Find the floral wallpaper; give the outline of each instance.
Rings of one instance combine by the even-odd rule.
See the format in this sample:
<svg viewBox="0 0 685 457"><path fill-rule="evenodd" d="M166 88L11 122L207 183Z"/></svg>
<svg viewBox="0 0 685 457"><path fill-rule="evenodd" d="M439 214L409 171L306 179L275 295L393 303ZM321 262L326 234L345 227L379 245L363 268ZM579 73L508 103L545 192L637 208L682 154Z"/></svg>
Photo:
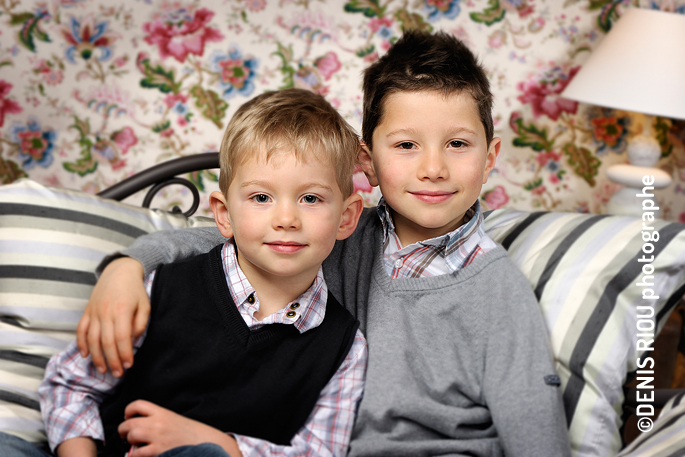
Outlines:
<svg viewBox="0 0 685 457"><path fill-rule="evenodd" d="M685 14L685 0L219 0L212 1L124 0L0 0L0 184L27 177L48 185L78 189L94 193L159 162L200 152L217 151L227 121L240 104L263 91L296 86L322 93L360 132L361 72L393 43L405 28L443 30L460 38L477 54L487 69L495 95L495 130L504 142L497 165L480 198L485 207L602 213L604 204L618 187L605 176L609 165L626 162L625 143L641 124L630 113L581 104L558 96L626 7L652 8ZM664 218L685 223L685 122L658 117L656 127L663 154L658 166L674 176L672 185L658 192ZM206 193L218 189L216 169L187 176ZM156 206L168 207L187 200L185 189L168 189L154 201ZM379 193L370 188L361 172L355 176L356 187L372 205ZM143 195L126 200L139 204ZM205 200L199 212L209 211Z"/></svg>

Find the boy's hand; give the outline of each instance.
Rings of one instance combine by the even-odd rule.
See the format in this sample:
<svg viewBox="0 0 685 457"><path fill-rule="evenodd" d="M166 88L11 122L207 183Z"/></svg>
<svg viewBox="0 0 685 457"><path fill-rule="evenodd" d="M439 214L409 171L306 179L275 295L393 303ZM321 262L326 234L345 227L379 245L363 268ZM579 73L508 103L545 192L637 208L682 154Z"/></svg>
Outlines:
<svg viewBox="0 0 685 457"><path fill-rule="evenodd" d="M131 457L146 457L155 456L161 453L179 446L206 443L214 443L220 445L233 457L242 457L240 451L234 438L219 430L197 421L184 417L169 410L144 400L136 400L128 405L125 410L125 421L119 426L118 431L121 437L132 445L142 446L132 452Z"/></svg>
<svg viewBox="0 0 685 457"><path fill-rule="evenodd" d="M108 363L114 377L118 377L133 364L132 340L143 333L146 327L150 312L150 303L143 282L143 266L133 258L123 257L113 261L107 266L93 289L87 306L77 328L77 343L83 357L90 353L93 362L99 372L104 373Z"/></svg>
<svg viewBox="0 0 685 457"><path fill-rule="evenodd" d="M88 437L77 437L66 440L57 446L56 453L58 457L96 457L97 453L97 448L94 440Z"/></svg>

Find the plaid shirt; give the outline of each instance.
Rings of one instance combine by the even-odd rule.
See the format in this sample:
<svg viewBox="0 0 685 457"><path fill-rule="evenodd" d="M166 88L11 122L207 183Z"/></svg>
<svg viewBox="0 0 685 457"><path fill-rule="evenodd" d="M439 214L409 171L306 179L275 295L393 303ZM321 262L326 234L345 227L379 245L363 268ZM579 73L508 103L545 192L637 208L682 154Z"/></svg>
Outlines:
<svg viewBox="0 0 685 457"><path fill-rule="evenodd" d="M290 446L281 446L256 438L234 435L244 456L344 456L347 452L357 405L363 392L367 357L366 341L358 330L347 356L337 371L322 391L313 411L306 422L293 439ZM105 397L111 393L122 378L113 378L110 372L99 374L89 359L80 357L76 344L72 341L65 350L52 357L46 369L45 378L40 387L41 409L46 425L49 443L52 449L65 440L80 436L88 436L101 441L104 435L99 413L99 405ZM316 327L323 321L328 291L320 269L311 287L296 300L300 305L294 317L286 317L287 308L259 321L252 315L259 310L259 302L253 289L238 266L233 243L229 240L222 249L222 258L227 281L232 297L245 321L251 329L274 323L293 324L301 333ZM145 280L147 292L149 296L155 272L151 272ZM145 333L134 342L134 351L143 344Z"/></svg>
<svg viewBox="0 0 685 457"><path fill-rule="evenodd" d="M464 217L464 224L453 231L443 235L403 247L396 233L390 208L382 197L377 208L383 226L384 240L384 264L386 271L391 278L412 278L427 277L453 273L467 266L478 256L496 247L496 243L485 233L481 208L478 199L466 213Z"/></svg>

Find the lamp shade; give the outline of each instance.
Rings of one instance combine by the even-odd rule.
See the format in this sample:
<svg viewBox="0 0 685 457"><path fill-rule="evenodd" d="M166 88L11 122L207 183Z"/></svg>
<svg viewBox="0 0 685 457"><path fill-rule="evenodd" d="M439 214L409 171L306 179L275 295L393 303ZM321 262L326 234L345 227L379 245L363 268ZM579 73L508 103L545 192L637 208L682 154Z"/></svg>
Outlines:
<svg viewBox="0 0 685 457"><path fill-rule="evenodd" d="M594 51L562 93L562 97L590 104L676 119L685 119L685 15L646 9L631 8L626 10Z"/></svg>

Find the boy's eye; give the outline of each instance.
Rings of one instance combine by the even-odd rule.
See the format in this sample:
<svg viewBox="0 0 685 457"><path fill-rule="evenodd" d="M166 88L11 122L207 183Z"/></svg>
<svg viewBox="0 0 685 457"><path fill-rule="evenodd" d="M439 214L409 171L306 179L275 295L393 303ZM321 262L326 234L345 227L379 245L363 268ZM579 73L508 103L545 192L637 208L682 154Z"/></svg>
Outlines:
<svg viewBox="0 0 685 457"><path fill-rule="evenodd" d="M264 194L257 194L252 197L253 200L258 203L267 203L270 201L270 197L268 195Z"/></svg>
<svg viewBox="0 0 685 457"><path fill-rule="evenodd" d="M320 200L319 197L318 197L314 195L305 195L302 199L303 202L307 204L312 204L316 203Z"/></svg>
<svg viewBox="0 0 685 457"><path fill-rule="evenodd" d="M457 148L462 148L466 146L466 143L460 140L453 140L449 142L450 147Z"/></svg>
<svg viewBox="0 0 685 457"><path fill-rule="evenodd" d="M406 141L407 142L403 142L397 145L398 148L403 149L412 149L414 148L414 144L410 142Z"/></svg>

